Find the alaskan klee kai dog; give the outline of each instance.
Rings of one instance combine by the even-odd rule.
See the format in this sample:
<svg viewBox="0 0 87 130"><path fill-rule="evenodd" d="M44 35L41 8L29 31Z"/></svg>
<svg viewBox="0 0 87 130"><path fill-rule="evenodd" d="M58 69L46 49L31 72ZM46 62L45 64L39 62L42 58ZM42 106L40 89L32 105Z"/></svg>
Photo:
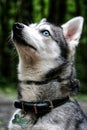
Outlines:
<svg viewBox="0 0 87 130"><path fill-rule="evenodd" d="M18 99L14 104L17 109L9 123L9 130L87 130L87 119L83 112L82 111L78 103L74 100L70 98L70 96L78 91L79 87L79 82L76 78L76 76L74 64L74 58L76 47L78 44L81 35L83 23L83 18L81 17L77 17L72 19L63 25L61 26L56 26L46 21L46 19L42 19L39 23L31 24L27 26L21 23L16 23L13 25L12 40L15 46L18 53L19 58L18 73L19 86L18 93Z"/></svg>

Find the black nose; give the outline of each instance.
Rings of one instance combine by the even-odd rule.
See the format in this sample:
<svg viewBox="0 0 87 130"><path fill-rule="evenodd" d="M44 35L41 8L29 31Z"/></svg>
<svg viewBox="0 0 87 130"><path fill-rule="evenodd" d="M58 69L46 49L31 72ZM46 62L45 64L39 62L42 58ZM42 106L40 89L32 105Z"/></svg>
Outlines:
<svg viewBox="0 0 87 130"><path fill-rule="evenodd" d="M22 31L23 27L24 29L24 24L20 23L14 23L13 28L14 33L15 32L19 32Z"/></svg>

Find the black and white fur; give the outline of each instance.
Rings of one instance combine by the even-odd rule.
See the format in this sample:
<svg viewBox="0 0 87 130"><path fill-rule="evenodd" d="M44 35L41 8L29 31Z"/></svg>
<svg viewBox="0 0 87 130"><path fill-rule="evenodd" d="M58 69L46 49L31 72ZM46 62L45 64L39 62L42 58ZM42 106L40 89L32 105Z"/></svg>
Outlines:
<svg viewBox="0 0 87 130"><path fill-rule="evenodd" d="M76 46L78 45L82 30L83 24L83 18L81 17L77 17L72 19L60 27L61 26L56 26L46 21L46 19L42 19L39 23L31 24L28 26L25 25L20 23L15 23L13 27L12 38L12 40L15 46L18 53L19 58L18 71L18 78L21 82L19 86L18 97L21 100L29 102L33 102L49 100L53 100L59 98L63 98L77 92L78 90L79 82L76 78L75 68L74 65L74 61ZM24 117L30 119L28 126L25 130L87 130L87 119L81 110L81 109L77 102L73 100L69 102L65 103L65 104L53 109L52 111L45 115L41 117L37 117L35 113L29 113ZM22 111L23 110L17 110L14 114L9 124L9 130L22 130L22 129L19 125L15 124L12 123L12 119L14 119L15 114L17 114L21 115ZM29 81L43 81L48 80L50 81L46 84L38 85L33 83L31 84L27 84L23 81ZM55 81L55 77L59 79ZM61 79L60 81L58 80Z"/></svg>

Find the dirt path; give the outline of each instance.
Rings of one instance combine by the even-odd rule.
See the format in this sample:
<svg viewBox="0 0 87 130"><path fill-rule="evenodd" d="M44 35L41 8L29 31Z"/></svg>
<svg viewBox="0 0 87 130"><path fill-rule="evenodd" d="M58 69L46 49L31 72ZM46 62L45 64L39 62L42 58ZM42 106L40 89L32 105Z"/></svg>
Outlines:
<svg viewBox="0 0 87 130"><path fill-rule="evenodd" d="M12 114L14 110L13 101L5 99L2 97L0 97L0 130L8 130L7 127L9 120L10 119ZM87 99L86 101L84 100L80 100L80 102L79 102L82 108L86 115L87 115Z"/></svg>
<svg viewBox="0 0 87 130"><path fill-rule="evenodd" d="M14 110L13 101L8 99L5 99L5 96L4 98L0 96L0 130L9 130L7 128L9 120L10 119L12 114Z"/></svg>

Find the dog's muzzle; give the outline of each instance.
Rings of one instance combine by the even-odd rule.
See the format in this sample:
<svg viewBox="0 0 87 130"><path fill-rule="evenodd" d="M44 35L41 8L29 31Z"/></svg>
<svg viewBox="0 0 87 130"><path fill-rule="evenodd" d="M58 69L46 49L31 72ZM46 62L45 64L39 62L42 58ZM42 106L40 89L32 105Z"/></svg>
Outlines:
<svg viewBox="0 0 87 130"><path fill-rule="evenodd" d="M20 33L24 27L25 26L21 23L14 23L13 28L13 32L16 33Z"/></svg>
<svg viewBox="0 0 87 130"><path fill-rule="evenodd" d="M22 38L23 40L22 35L22 31L24 27L25 26L21 23L15 23L13 26L13 40L19 42L21 42Z"/></svg>
<svg viewBox="0 0 87 130"><path fill-rule="evenodd" d="M25 46L29 46L27 47L34 49L36 52L37 49L33 46L25 41L23 34L24 24L22 23L14 23L13 28L13 37L12 38L15 43L20 44Z"/></svg>

